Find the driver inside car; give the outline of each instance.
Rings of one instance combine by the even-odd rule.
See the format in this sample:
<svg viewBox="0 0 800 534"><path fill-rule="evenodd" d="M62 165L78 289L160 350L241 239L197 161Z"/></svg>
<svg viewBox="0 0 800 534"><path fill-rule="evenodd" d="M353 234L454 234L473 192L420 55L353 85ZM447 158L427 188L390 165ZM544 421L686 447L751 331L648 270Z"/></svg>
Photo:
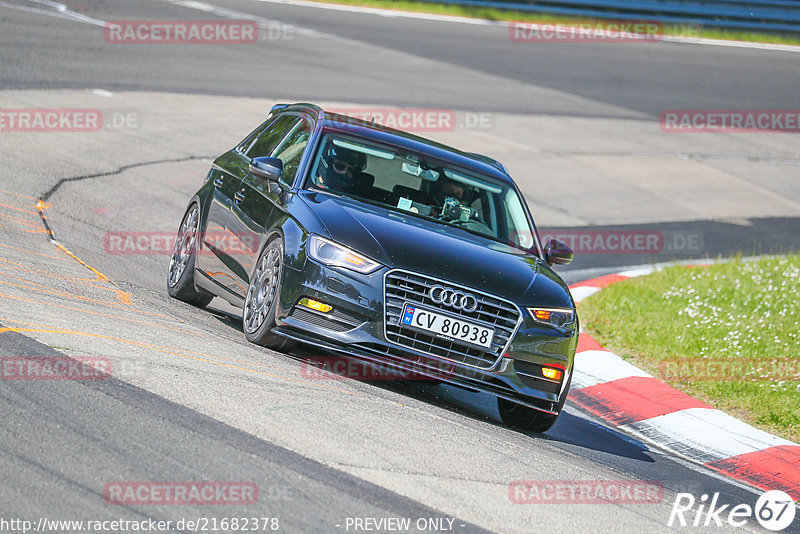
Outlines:
<svg viewBox="0 0 800 534"><path fill-rule="evenodd" d="M350 193L355 192L359 185L359 180L368 161L365 154L337 146L330 142L322 157L317 186L339 192Z"/></svg>

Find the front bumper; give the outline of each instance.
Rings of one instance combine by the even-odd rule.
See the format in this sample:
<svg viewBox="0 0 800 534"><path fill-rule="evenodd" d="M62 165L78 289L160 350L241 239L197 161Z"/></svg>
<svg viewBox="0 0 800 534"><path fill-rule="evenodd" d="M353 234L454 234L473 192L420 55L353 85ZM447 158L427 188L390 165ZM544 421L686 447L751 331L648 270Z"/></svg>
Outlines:
<svg viewBox="0 0 800 534"><path fill-rule="evenodd" d="M342 269L327 267L307 259L301 269L285 268L275 332L295 340L329 351L354 357L416 375L420 375L474 391L487 392L550 414L557 414L567 390L577 344L577 332L570 336L536 325L527 314L520 314L520 320L502 353L488 364L481 366L453 360L442 356L400 345L386 338L385 279L388 269L383 269L369 275L362 275ZM298 301L305 297L334 306L331 313L321 313L298 306ZM541 366L556 367L564 370L561 380L553 381L541 376ZM453 280L454 286L469 287Z"/></svg>

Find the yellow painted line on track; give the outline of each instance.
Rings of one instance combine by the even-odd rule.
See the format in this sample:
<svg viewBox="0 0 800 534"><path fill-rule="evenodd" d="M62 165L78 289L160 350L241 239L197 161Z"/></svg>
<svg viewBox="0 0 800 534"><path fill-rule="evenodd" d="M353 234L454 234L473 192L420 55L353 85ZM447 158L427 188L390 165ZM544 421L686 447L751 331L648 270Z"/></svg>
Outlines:
<svg viewBox="0 0 800 534"><path fill-rule="evenodd" d="M0 225L0 228L11 228L17 231L22 232L40 234L46 234L47 232L43 229L28 229L20 228L16 226L2 225Z"/></svg>
<svg viewBox="0 0 800 534"><path fill-rule="evenodd" d="M139 314L165 318L170 316L161 314L139 310L126 306L124 306L111 302L94 299L56 290L48 289L44 289L22 285L4 281L0 281L0 284L12 286L22 289L35 291L43 293L91 303L120 309ZM9 277L25 282L43 287L47 286L16 277L0 271L0 274L4 274Z"/></svg>
<svg viewBox="0 0 800 534"><path fill-rule="evenodd" d="M39 200L34 197L16 192L0 189L0 193L7 194L23 198L34 201Z"/></svg>
<svg viewBox="0 0 800 534"><path fill-rule="evenodd" d="M115 291L115 288L104 285L99 285L90 283L102 281L96 278L92 279L68 276L61 274L53 274L43 270L24 266L23 264L2 258L0 258L0 262L7 264L7 266L13 269L38 275L50 278L54 278L76 282L87 286L105 290ZM4 265L0 265L1 269Z"/></svg>
<svg viewBox="0 0 800 534"><path fill-rule="evenodd" d="M8 219L9 220L15 222L24 226L40 229L40 225L34 222L28 221L24 219L10 215L0 213L0 218Z"/></svg>
<svg viewBox="0 0 800 534"><path fill-rule="evenodd" d="M60 256L55 256L48 254L41 253L15 247L3 244L0 244L0 247L15 251L44 257L64 262L70 262L73 260Z"/></svg>
<svg viewBox="0 0 800 534"><path fill-rule="evenodd" d="M70 258L83 266L96 275L96 279L56 276L37 269L23 267L18 263L0 258L12 268L45 276L69 279L73 281L86 283L92 287L100 287L88 282L106 282L116 287L109 289L115 292L117 298L125 307L109 302L55 290L41 284L0 271L4 275L35 287L0 281L1 284L115 308L119 308L129 312L167 318L168 316L130 308L133 295L118 288L111 279L79 258L56 239L49 227L44 211L51 205L39 199L36 203L37 212L2 204L0 206L25 213L38 214L45 225L45 229L37 229L36 233L45 233L49 235L51 243ZM6 318L0 318L4 323L14 323L27 326L22 328L5 327L0 329L0 333L9 332L52 333L96 338L124 343L172 355L251 373L258 374L310 386L357 396L366 396L352 391L315 383L308 380L301 380L227 363L225 361L261 367L273 368L273 366L180 349L117 337L66 329L55 328L40 324L24 322ZM205 335L144 321L121 317L12 295L0 294L0 297L61 308L114 319L138 323L165 329L176 332L205 337ZM65 261L70 260L0 244L1 247L22 252ZM33 199L24 195L15 194L22 197ZM3 194L11 192L0 190Z"/></svg>
<svg viewBox="0 0 800 534"><path fill-rule="evenodd" d="M109 278L96 269L84 262L57 240L49 226L44 210L49 208L50 204L40 199L36 203L37 212L45 226L46 232L49 236L52 244L73 259L94 273L98 277L99 281L107 282L115 287L114 291L118 300L123 304L128 306L132 305L132 295L129 293L118 288L114 282Z"/></svg>
<svg viewBox="0 0 800 534"><path fill-rule="evenodd" d="M171 327L152 322L94 311L54 303L17 296L0 293L0 297L50 307L55 307L92 315L149 326L151 326L178 333L182 333L205 338L212 339L213 337L199 332L176 328Z"/></svg>
<svg viewBox="0 0 800 534"><path fill-rule="evenodd" d="M35 215L37 215L37 211L32 211L17 207L5 204L0 203L0 207L2 207L18 211Z"/></svg>
<svg viewBox="0 0 800 534"><path fill-rule="evenodd" d="M305 385L362 397L367 395L338 388L317 384L309 380L301 380L229 364L223 362L206 359L213 358L241 363L251 363L193 351L180 351L174 348L99 334L70 330L53 328L46 325L23 322L5 318L0 318L3 323L15 323L36 327L34 328L16 328L8 327L0 328L0 333L9 332L21 333L25 332L36 333L51 333L82 336L121 342L181 357L243 371L262 375L298 383ZM197 354L208 357L193 356L189 354Z"/></svg>

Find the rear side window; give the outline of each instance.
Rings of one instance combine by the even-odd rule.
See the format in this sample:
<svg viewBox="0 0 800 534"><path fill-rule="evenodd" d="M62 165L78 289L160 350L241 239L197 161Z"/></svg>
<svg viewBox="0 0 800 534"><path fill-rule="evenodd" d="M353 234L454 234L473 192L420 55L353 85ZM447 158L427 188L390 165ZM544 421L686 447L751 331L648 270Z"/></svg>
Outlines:
<svg viewBox="0 0 800 534"><path fill-rule="evenodd" d="M270 156L274 149L281 141L293 128L300 119L299 117L291 115L285 115L278 118L260 135L249 149L246 154L250 158Z"/></svg>

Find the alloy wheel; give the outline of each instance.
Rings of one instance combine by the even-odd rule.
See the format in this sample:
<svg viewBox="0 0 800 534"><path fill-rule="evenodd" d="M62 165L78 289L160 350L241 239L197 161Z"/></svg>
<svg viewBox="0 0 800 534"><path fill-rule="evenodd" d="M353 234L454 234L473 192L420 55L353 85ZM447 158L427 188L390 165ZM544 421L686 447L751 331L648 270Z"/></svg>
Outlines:
<svg viewBox="0 0 800 534"><path fill-rule="evenodd" d="M247 331L253 333L261 327L265 320L275 298L280 268L280 247L270 247L263 255L255 272L247 293L244 311L244 321Z"/></svg>
<svg viewBox="0 0 800 534"><path fill-rule="evenodd" d="M185 216L178 233L171 260L169 270L169 283L170 287L174 287L181 278L191 257L194 252L197 235L199 208L195 205Z"/></svg>

